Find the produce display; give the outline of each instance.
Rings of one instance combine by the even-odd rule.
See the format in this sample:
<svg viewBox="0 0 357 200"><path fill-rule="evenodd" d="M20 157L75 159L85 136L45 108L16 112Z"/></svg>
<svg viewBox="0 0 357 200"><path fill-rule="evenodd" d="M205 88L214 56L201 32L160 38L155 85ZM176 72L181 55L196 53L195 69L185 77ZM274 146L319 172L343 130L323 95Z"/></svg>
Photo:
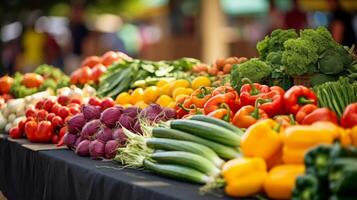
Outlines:
<svg viewBox="0 0 357 200"><path fill-rule="evenodd" d="M356 199L357 139L357 59L352 49L336 43L325 27L297 31L291 29L274 31L257 44L258 58L233 57L217 59L214 64L206 64L196 59L186 58L170 61L153 61L133 59L122 53L110 51L100 57L92 56L85 58L80 67L68 77L59 70L47 65L39 66L33 73L21 74L17 73L14 77L4 76L0 78L0 128L12 138L27 138L30 142L52 143L58 146L65 145L77 155L102 160L113 160L122 167L145 169L161 176L202 185L199 192L207 195L213 191L237 198L252 197L274 199Z"/></svg>

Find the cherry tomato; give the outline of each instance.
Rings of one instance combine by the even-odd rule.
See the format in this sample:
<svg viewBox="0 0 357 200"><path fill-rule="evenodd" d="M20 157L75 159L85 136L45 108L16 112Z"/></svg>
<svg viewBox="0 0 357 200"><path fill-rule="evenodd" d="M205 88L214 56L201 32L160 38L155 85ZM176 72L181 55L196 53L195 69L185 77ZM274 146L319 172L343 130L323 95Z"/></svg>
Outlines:
<svg viewBox="0 0 357 200"><path fill-rule="evenodd" d="M21 138L22 134L22 133L19 128L20 127L13 127L9 130L9 134L11 138L16 139Z"/></svg>
<svg viewBox="0 0 357 200"><path fill-rule="evenodd" d="M102 64L97 64L92 70L92 75L91 79L96 82L98 82L101 75L106 71L106 67Z"/></svg>
<svg viewBox="0 0 357 200"><path fill-rule="evenodd" d="M66 106L70 100L70 98L68 96L62 95L58 97L57 100L58 103L63 106Z"/></svg>
<svg viewBox="0 0 357 200"><path fill-rule="evenodd" d="M49 112L50 112L52 108L55 103L53 100L49 99L48 99L46 100L45 101L43 106L43 110L44 109Z"/></svg>
<svg viewBox="0 0 357 200"><path fill-rule="evenodd" d="M60 129L58 134L59 138L64 138L62 137L66 134L67 130L67 126L65 126Z"/></svg>
<svg viewBox="0 0 357 200"><path fill-rule="evenodd" d="M87 67L83 67L82 69L81 67L81 76L79 78L79 83L81 84L85 84L89 82L91 80L92 72L91 68Z"/></svg>
<svg viewBox="0 0 357 200"><path fill-rule="evenodd" d="M24 132L24 128L27 121L26 120L28 119L23 119L18 123L18 127L21 133Z"/></svg>
<svg viewBox="0 0 357 200"><path fill-rule="evenodd" d="M43 110L39 110L37 113L36 118L39 122L40 121L46 120L48 112L47 111L42 109Z"/></svg>
<svg viewBox="0 0 357 200"><path fill-rule="evenodd" d="M102 110L104 110L110 107L113 107L115 104L114 100L112 98L108 97L106 98L104 98L101 103L100 106Z"/></svg>
<svg viewBox="0 0 357 200"><path fill-rule="evenodd" d="M86 58L85 58L81 64L81 67L83 67L87 66L91 68L98 64L99 63L101 63L102 59L100 57L96 56L90 56Z"/></svg>
<svg viewBox="0 0 357 200"><path fill-rule="evenodd" d="M53 106L51 110L51 112L57 115L59 114L59 110L61 107L61 105L60 104L57 104L53 105Z"/></svg>
<svg viewBox="0 0 357 200"><path fill-rule="evenodd" d="M118 54L113 51L109 51L105 53L102 57L102 63L104 66L108 66L112 64L114 62L119 60Z"/></svg>
<svg viewBox="0 0 357 200"><path fill-rule="evenodd" d="M68 120L71 119L72 116L69 116L64 119L64 123L67 124Z"/></svg>
<svg viewBox="0 0 357 200"><path fill-rule="evenodd" d="M77 98L73 98L70 100L70 104L76 104L81 105L82 103L81 99Z"/></svg>
<svg viewBox="0 0 357 200"><path fill-rule="evenodd" d="M58 135L54 134L54 136L53 134L51 140L52 144L56 144L57 143L59 139Z"/></svg>
<svg viewBox="0 0 357 200"><path fill-rule="evenodd" d="M45 101L43 98L42 100L38 101L35 106L35 108L40 109L42 109L44 104L44 100Z"/></svg>
<svg viewBox="0 0 357 200"><path fill-rule="evenodd" d="M56 115L55 113L49 113L47 116L47 120L50 121L52 121L53 118L57 116Z"/></svg>
<svg viewBox="0 0 357 200"><path fill-rule="evenodd" d="M68 115L69 117L70 112L68 107L62 106L59 110L58 116L59 116L63 119L65 119Z"/></svg>
<svg viewBox="0 0 357 200"><path fill-rule="evenodd" d="M26 136L31 142L35 142L37 141L36 136L37 129L38 125L36 121L28 121L27 123L26 121L25 128L25 132Z"/></svg>
<svg viewBox="0 0 357 200"><path fill-rule="evenodd" d="M46 121L42 121L38 123L37 132L36 130L36 135L40 143L41 142L47 142L51 140L53 133L53 127L51 123L52 122Z"/></svg>
<svg viewBox="0 0 357 200"><path fill-rule="evenodd" d="M30 121L35 121L35 117L27 117L26 119L26 123Z"/></svg>
<svg viewBox="0 0 357 200"><path fill-rule="evenodd" d="M81 112L81 110L77 107L70 107L69 110L71 115L74 115Z"/></svg>
<svg viewBox="0 0 357 200"><path fill-rule="evenodd" d="M25 113L25 116L28 117L35 117L36 115L36 110L32 108L28 108Z"/></svg>
<svg viewBox="0 0 357 200"><path fill-rule="evenodd" d="M91 97L88 102L89 105L98 106L102 105L101 104L101 101L96 97Z"/></svg>
<svg viewBox="0 0 357 200"><path fill-rule="evenodd" d="M64 124L62 118L58 116L54 116L56 117L53 117L51 121L54 128L55 127L62 127Z"/></svg>

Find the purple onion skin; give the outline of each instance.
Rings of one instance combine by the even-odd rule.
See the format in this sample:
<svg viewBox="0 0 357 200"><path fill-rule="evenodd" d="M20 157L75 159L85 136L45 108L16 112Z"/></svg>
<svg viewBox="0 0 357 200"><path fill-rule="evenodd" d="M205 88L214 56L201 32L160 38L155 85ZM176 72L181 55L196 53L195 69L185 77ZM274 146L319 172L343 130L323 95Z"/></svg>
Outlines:
<svg viewBox="0 0 357 200"><path fill-rule="evenodd" d="M110 128L114 128L116 125L118 121L122 114L122 109L119 107L110 107L112 108L108 108L101 113L100 119L103 124Z"/></svg>
<svg viewBox="0 0 357 200"><path fill-rule="evenodd" d="M71 149L74 148L76 141L78 136L73 134L71 134L67 132L64 136L63 141L66 146Z"/></svg>
<svg viewBox="0 0 357 200"><path fill-rule="evenodd" d="M113 134L113 139L118 141L121 146L125 146L127 140L127 136L124 133L124 132L122 128L116 128L118 129L114 129Z"/></svg>
<svg viewBox="0 0 357 200"><path fill-rule="evenodd" d="M89 156L89 144L91 143L90 141L85 139L86 140L81 141L78 145L75 151L76 154L80 156Z"/></svg>
<svg viewBox="0 0 357 200"><path fill-rule="evenodd" d="M133 106L131 107L126 108L123 110L123 114L124 114L131 117L132 118L137 118L137 116L141 113L142 109L138 107Z"/></svg>
<svg viewBox="0 0 357 200"><path fill-rule="evenodd" d="M175 119L176 117L176 111L174 109L168 108L163 108L163 113L164 115L163 120L166 121L171 119Z"/></svg>
<svg viewBox="0 0 357 200"><path fill-rule="evenodd" d="M68 128L68 132L71 134L78 134L82 129L86 122L83 114L82 113L78 113L70 118L67 123Z"/></svg>
<svg viewBox="0 0 357 200"><path fill-rule="evenodd" d="M142 130L140 124L141 123L137 120L134 125L133 130L133 132L134 130L136 134L137 133L142 134Z"/></svg>
<svg viewBox="0 0 357 200"><path fill-rule="evenodd" d="M84 105L82 108L82 112L86 121L88 122L94 119L99 119L101 114L101 111L99 106L88 105Z"/></svg>
<svg viewBox="0 0 357 200"><path fill-rule="evenodd" d="M113 139L113 133L112 129L111 129L107 127L104 128L103 128L98 132L97 136L97 140L100 140L104 142L104 143L108 141Z"/></svg>
<svg viewBox="0 0 357 200"><path fill-rule="evenodd" d="M132 130L134 125L134 119L127 115L125 115L123 114L120 118L118 123L120 123L118 124L122 127L124 127L129 130Z"/></svg>
<svg viewBox="0 0 357 200"><path fill-rule="evenodd" d="M91 141L89 145L89 153L92 158L100 158L104 157L105 147L105 143L99 140L93 140L95 141Z"/></svg>
<svg viewBox="0 0 357 200"><path fill-rule="evenodd" d="M74 149L76 149L80 142L81 142L86 139L81 136L79 136L79 138L78 136L74 146Z"/></svg>
<svg viewBox="0 0 357 200"><path fill-rule="evenodd" d="M109 140L105 145L105 158L110 159L114 158L115 154L116 156L117 148L121 145L117 142L119 141L113 140Z"/></svg>
<svg viewBox="0 0 357 200"><path fill-rule="evenodd" d="M83 138L92 140L96 138L96 134L97 134L101 126L101 124L100 120L96 119L98 120L93 120L87 123L83 128L81 132L81 135Z"/></svg>

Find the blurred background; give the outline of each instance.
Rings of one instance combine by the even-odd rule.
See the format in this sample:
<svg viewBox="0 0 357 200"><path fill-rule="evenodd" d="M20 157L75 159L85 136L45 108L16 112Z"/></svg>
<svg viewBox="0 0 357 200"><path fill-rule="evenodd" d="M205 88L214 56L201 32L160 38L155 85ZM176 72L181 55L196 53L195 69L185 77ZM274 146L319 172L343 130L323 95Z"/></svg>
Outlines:
<svg viewBox="0 0 357 200"><path fill-rule="evenodd" d="M310 27L327 26L337 41L345 45L351 46L356 42L357 34L357 0L207 0L72 0L12 0L2 2L0 6L1 12L0 16L1 38L0 74L11 74L17 71L24 72L30 72L38 65L44 63L50 64L58 67L69 73L76 69L83 58L90 55L99 55L108 50L122 51L135 58L155 60L172 59L183 57L194 57L211 64L218 57L239 56L254 57L256 53L255 44L274 29L279 28L291 28L300 29Z"/></svg>

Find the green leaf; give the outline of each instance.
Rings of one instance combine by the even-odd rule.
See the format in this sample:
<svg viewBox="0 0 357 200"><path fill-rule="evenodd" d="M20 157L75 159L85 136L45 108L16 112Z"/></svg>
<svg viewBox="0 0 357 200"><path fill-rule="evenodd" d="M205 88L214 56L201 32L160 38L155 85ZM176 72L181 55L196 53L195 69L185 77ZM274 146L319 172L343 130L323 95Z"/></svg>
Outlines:
<svg viewBox="0 0 357 200"><path fill-rule="evenodd" d="M157 70L155 71L155 75L159 77L165 76L166 75L171 72L174 68L173 66L168 66L170 67L161 67Z"/></svg>
<svg viewBox="0 0 357 200"><path fill-rule="evenodd" d="M153 65L149 64L144 64L140 66L142 67L141 68L151 73L154 73L155 71L155 67Z"/></svg>

